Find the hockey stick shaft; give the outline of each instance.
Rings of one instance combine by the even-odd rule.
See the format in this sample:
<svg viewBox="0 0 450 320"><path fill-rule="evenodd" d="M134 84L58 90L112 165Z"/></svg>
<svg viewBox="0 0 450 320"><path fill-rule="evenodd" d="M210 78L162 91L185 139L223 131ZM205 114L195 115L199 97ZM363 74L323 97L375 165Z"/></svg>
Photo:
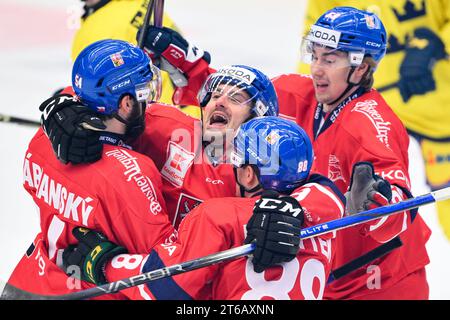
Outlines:
<svg viewBox="0 0 450 320"><path fill-rule="evenodd" d="M147 27L149 24L150 19L153 13L154 8L155 4L155 0L149 0L146 13L144 17L144 20L141 29L141 33L139 34L138 45L139 48L143 49L144 45L144 41L146 37L147 33Z"/></svg>
<svg viewBox="0 0 450 320"><path fill-rule="evenodd" d="M162 27L163 23L163 18L164 4L164 0L155 0L154 17L154 25L157 27Z"/></svg>
<svg viewBox="0 0 450 320"><path fill-rule="evenodd" d="M333 231L337 231L341 229L367 222L404 211L409 210L428 204L439 201L445 200L450 198L450 186L427 194L412 198L396 203L380 207L349 216L313 226L308 228L302 229L300 237L303 239L313 236L318 236Z"/></svg>
<svg viewBox="0 0 450 320"><path fill-rule="evenodd" d="M6 285L5 289L1 297L3 299L40 299L67 300L86 299L96 297L105 294L113 293L151 281L187 272L248 255L253 252L256 244L253 243L234 248L182 263L155 270L142 274L85 290L69 294L57 296L48 296L34 295L13 287ZM362 212L361 213L302 229L300 236L302 240L318 236L327 233L335 231L407 210L413 209L424 205L450 198L450 187L431 192L431 193L413 198L397 203Z"/></svg>
<svg viewBox="0 0 450 320"><path fill-rule="evenodd" d="M4 115L5 114L0 114L0 122L12 123L16 124L25 125L33 127L38 127L40 126L40 122L38 121L31 120L17 117Z"/></svg>

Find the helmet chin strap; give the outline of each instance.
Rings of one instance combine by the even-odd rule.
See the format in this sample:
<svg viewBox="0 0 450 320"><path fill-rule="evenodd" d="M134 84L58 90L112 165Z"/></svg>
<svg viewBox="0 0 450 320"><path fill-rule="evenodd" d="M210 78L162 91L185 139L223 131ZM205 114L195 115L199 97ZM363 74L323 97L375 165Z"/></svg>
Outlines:
<svg viewBox="0 0 450 320"><path fill-rule="evenodd" d="M137 105L141 110L140 114L133 116L133 112L131 115L132 116L130 120L125 119L116 112L113 116L116 119L120 122L126 125L126 130L125 134L126 138L130 138L132 139L138 137L142 133L145 128L145 116L146 102L136 102Z"/></svg>
<svg viewBox="0 0 450 320"><path fill-rule="evenodd" d="M346 88L338 98L328 104L328 105L332 105L336 103L342 99L346 97L347 93L353 88L360 85L368 73L371 72L371 67L369 66L367 70L361 78L359 82L358 83L354 83L350 82L350 79L356 69L356 66L350 66L351 69L347 77L347 81L346 79L347 84L348 84Z"/></svg>
<svg viewBox="0 0 450 320"><path fill-rule="evenodd" d="M353 88L361 82L355 84L355 83L350 82L350 78L355 70L356 70L356 66L352 66L347 78L346 83L347 81L347 86L346 88L341 94L338 98L328 104L331 105L332 105L336 103L346 96L346 94Z"/></svg>

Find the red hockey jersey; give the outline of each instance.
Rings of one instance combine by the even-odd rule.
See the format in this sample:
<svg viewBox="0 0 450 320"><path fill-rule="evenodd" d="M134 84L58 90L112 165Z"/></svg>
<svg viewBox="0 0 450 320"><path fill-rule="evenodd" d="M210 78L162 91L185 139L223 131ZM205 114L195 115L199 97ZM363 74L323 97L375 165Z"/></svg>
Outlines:
<svg viewBox="0 0 450 320"><path fill-rule="evenodd" d="M316 137L314 129L317 107L312 80L306 76L290 74L281 76L273 80L279 99L281 116L295 121L304 128L312 140L315 153L314 170L326 176L334 182L343 193L349 187L353 164L362 161L368 161L373 164L376 172L395 186L393 192L393 201L397 202L409 195L410 183L408 171L408 152L409 138L403 125L376 90L372 90L350 101L327 128ZM393 216L343 230L338 232L336 250L336 258L333 262L333 267L338 267L374 248L381 242L385 242L400 234L404 245L400 248L354 273L336 281L326 289L325 297L334 299L355 298L373 293L373 290L385 290L409 274L424 267L429 261L425 246L431 232L419 215L401 213ZM370 285L374 265L380 269L381 284L380 289Z"/></svg>
<svg viewBox="0 0 450 320"><path fill-rule="evenodd" d="M331 125L316 137L314 129L318 116L318 103L315 96L312 80L308 75L291 74L280 76L272 80L279 98L280 116L295 121L306 131L313 142L315 157L312 171L322 174L332 180L342 192L347 192L353 165L360 161L371 161L377 173L395 186L393 192L393 201L398 202L410 196L410 183L408 171L408 152L409 138L402 123L376 90L372 90L350 101L337 116L327 115ZM338 232L337 243L337 256L333 263L333 268L339 267L401 233L404 245L390 254L355 272L334 282L325 293L325 298L338 299L362 297L378 291L386 290L407 275L423 268L429 261L425 246L431 232L419 215L411 214L405 212ZM192 69L188 74L189 86L177 89L173 99L178 103L197 103L195 93L209 74L216 71L203 63ZM381 284L379 289L371 284L373 265L380 271Z"/></svg>
<svg viewBox="0 0 450 320"><path fill-rule="evenodd" d="M163 193L166 201L171 222L177 227L184 217L204 200L211 198L236 196L235 180L231 164L212 164L208 158L202 145L202 135L201 122L197 119L187 115L175 107L163 104L153 104L146 110L146 128L143 134L132 144L135 150L150 157L155 163L163 178Z"/></svg>
<svg viewBox="0 0 450 320"><path fill-rule="evenodd" d="M125 293L133 299L211 299L227 300L266 299L321 299L324 291L334 253L334 245L333 232L322 236L301 241L300 250L296 259L269 269L259 274L254 272L250 257L240 258L229 262L214 265L186 273L153 281L132 290L128 289ZM178 231L179 238L174 242L159 245L148 255L118 255L108 265L106 269L108 281L117 280L186 261L242 245L245 237L245 226L252 213L256 198L235 198L209 199L194 210L183 220ZM299 188L292 194L301 204L305 212L305 227L341 217L344 211L342 195L338 196L329 185L311 182Z"/></svg>
<svg viewBox="0 0 450 320"><path fill-rule="evenodd" d="M23 179L24 187L33 198L39 209L41 231L15 269L8 282L21 289L40 294L64 294L72 290L90 287L90 284L69 279L60 268L62 249L78 241L71 234L74 227L81 226L101 232L110 240L126 248L131 252L146 252L175 232L168 220L166 206L161 192L162 186L161 177L153 162L147 157L126 148L108 144L104 145L102 159L92 164L75 165L64 165L57 160L47 137L40 128L30 143L23 164Z"/></svg>

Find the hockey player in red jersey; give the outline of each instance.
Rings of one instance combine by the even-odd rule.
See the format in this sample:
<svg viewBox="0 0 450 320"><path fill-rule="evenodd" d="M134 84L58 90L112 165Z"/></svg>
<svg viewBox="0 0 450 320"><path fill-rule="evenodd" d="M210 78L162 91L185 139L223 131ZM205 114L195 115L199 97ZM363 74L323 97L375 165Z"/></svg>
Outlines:
<svg viewBox="0 0 450 320"><path fill-rule="evenodd" d="M23 185L39 208L41 230L11 275L9 284L27 291L40 294L61 294L92 286L86 282L72 282L59 267L62 262L62 249L75 242L72 229L77 226L99 230L118 245L111 253L130 252L143 252L162 242L173 234L173 228L168 219L165 203L161 190L162 182L158 171L151 159L132 150L123 140L139 135L143 128L143 116L147 103L158 95L159 71L143 51L123 41L115 40L102 40L89 46L81 52L74 64L72 78L74 89L83 104L93 110L95 116L86 120L103 128L98 135L103 145L102 159L94 163L75 166L62 164L53 153L51 143L41 128L30 142L23 165ZM62 95L56 99L50 99L42 104L46 116L56 111L62 121L68 120L56 110L67 104L72 105L78 103L71 95ZM124 298L122 293L109 298ZM76 107L71 111L77 113Z"/></svg>
<svg viewBox="0 0 450 320"><path fill-rule="evenodd" d="M165 104L153 103L147 109L145 117L146 125L142 135L130 143L136 151L149 156L155 163L163 178L163 191L170 219L176 227L182 218L205 199L217 197L235 196L235 182L231 165L226 163L226 146L231 141L235 131L241 123L255 116L269 116L278 115L278 100L270 79L258 70L247 66L235 65L222 68L211 75L203 84L199 94L202 104L202 121L184 114L179 109ZM59 117L52 116L42 120L50 135L54 149L60 159L74 164L95 161L101 157L101 147L97 147L98 135L96 131L86 130L75 125L90 119L89 109L76 106L80 113L75 115L70 106L58 111L69 119L62 124ZM89 144L90 148L81 150L77 147L81 142ZM66 123L78 128L74 133L64 127ZM75 136L83 131L84 138Z"/></svg>
<svg viewBox="0 0 450 320"><path fill-rule="evenodd" d="M361 160L373 163L376 173L389 181L392 186L392 201L397 202L411 196L407 154L409 139L404 126L377 91L372 89L373 75L386 50L386 33L382 23L376 15L349 7L341 7L325 12L312 27L304 42L304 56L311 64L311 76L293 74L278 76L273 81L279 100L281 116L295 121L304 128L313 142L316 157L314 170L328 177L345 193L348 188L353 165ZM424 268L429 262L425 246L431 232L417 212L413 211L375 221L339 232L337 247L337 256L333 263L336 268L400 234L404 244L401 248L376 261L371 265L335 282L326 289L325 297L331 299L427 299L429 291ZM180 61L187 58L180 55L173 57L169 53L176 49L170 41L157 41L156 39L174 39L174 31L164 28L150 27L145 46L157 56L161 56L181 70L189 81L189 86L177 89L175 103L196 103L195 93L208 75L213 71L203 59L193 64ZM379 198L379 205L387 204L387 199Z"/></svg>
<svg viewBox="0 0 450 320"><path fill-rule="evenodd" d="M160 245L146 255L124 254L117 256L107 263L106 268L97 267L97 275L102 277L104 271L109 282L228 249L256 240L256 249L253 256L207 267L187 273L146 283L145 290L138 288L126 291L131 299L218 299L222 300L295 299L321 299L325 288L335 250L333 233L305 240L299 238L300 228L341 217L344 212L344 197L327 178L310 173L313 157L312 146L306 133L293 122L276 117L259 117L246 122L241 126L235 139L235 148L231 158L235 168L236 182L236 193L242 197L209 199L191 212L181 223L177 241ZM86 252L84 257L67 258L81 266L85 265L84 260L94 256ZM80 236L80 246L83 246L84 236ZM260 200L260 193L266 193Z"/></svg>

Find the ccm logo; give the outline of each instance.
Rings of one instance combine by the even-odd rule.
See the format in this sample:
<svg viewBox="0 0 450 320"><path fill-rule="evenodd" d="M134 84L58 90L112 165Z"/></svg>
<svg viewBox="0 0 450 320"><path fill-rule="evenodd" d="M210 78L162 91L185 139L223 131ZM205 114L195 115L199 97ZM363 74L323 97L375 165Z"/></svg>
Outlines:
<svg viewBox="0 0 450 320"><path fill-rule="evenodd" d="M257 207L264 209L268 209L272 210L276 209L280 211L285 213L289 212L293 217L297 217L302 211L301 208L294 208L292 204L284 201L282 201L275 199L266 198L262 198L259 203Z"/></svg>
<svg viewBox="0 0 450 320"><path fill-rule="evenodd" d="M212 180L211 178L207 177L205 180L206 182L211 183L214 185L222 184L223 186L224 182L221 180Z"/></svg>
<svg viewBox="0 0 450 320"><path fill-rule="evenodd" d="M111 90L114 91L125 86L130 84L132 82L129 80L127 80L123 82L118 84L111 87Z"/></svg>

